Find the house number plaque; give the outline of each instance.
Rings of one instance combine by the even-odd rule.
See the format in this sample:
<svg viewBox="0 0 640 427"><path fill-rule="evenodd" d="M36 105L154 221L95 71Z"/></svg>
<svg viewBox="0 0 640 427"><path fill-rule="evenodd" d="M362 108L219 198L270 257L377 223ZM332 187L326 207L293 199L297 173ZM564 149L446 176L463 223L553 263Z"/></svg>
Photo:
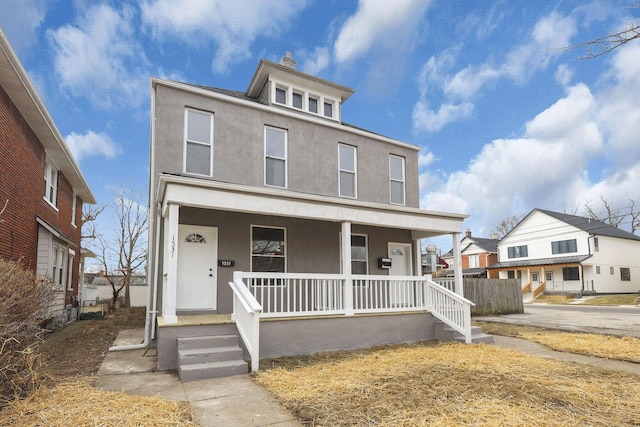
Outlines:
<svg viewBox="0 0 640 427"><path fill-rule="evenodd" d="M235 261L233 260L220 260L219 259L218 264L220 267L232 267L235 265Z"/></svg>

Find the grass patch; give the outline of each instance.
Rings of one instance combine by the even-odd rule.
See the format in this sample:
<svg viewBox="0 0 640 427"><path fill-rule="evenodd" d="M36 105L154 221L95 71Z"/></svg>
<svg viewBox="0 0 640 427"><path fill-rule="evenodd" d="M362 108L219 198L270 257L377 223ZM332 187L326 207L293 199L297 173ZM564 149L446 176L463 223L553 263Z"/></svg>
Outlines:
<svg viewBox="0 0 640 427"><path fill-rule="evenodd" d="M540 343L554 350L629 362L640 363L640 339L633 337L620 337L596 334L575 333L527 326L516 325L494 322L475 322L486 334L516 337Z"/></svg>
<svg viewBox="0 0 640 427"><path fill-rule="evenodd" d="M636 294L615 295L599 296L587 299L581 304L585 305L610 306L629 305L636 306L636 302L640 295L636 293Z"/></svg>
<svg viewBox="0 0 640 427"><path fill-rule="evenodd" d="M119 392L101 391L91 386L88 379L79 379L74 381L61 382L53 388L41 388L26 399L13 401L0 412L0 425L5 426L37 427L41 426L56 427L79 426L120 426L124 427L135 426L197 426L189 404L155 397L144 397L132 396Z"/></svg>
<svg viewBox="0 0 640 427"><path fill-rule="evenodd" d="M568 304L574 301L573 297L565 295L547 295L543 294L536 299L531 302L534 303L557 304Z"/></svg>
<svg viewBox="0 0 640 427"><path fill-rule="evenodd" d="M263 365L273 367L256 374L255 381L268 389L290 410L308 425L455 426L488 425L515 426L527 425L544 426L586 425L593 426L636 426L640 417L640 377L597 368L552 360L486 345L470 345L434 342L413 345L395 346L359 351L328 353L300 358L277 359Z"/></svg>

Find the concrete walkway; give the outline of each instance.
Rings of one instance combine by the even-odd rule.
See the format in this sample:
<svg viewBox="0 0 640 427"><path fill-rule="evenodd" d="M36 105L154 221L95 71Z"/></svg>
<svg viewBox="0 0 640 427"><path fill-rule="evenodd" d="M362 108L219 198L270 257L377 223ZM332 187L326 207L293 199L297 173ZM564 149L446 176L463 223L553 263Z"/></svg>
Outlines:
<svg viewBox="0 0 640 427"><path fill-rule="evenodd" d="M236 427L264 426L277 427L297 427L302 425L293 415L279 404L272 395L252 380L248 374L222 378L211 379L182 383L175 372L156 371L157 359L154 348L145 353L145 350L111 351L107 354L98 372L97 387L104 390L119 391L132 395L147 396L157 396L172 400L189 401L192 407L198 424L203 427L215 426ZM115 345L126 345L142 342L143 330L126 330L119 334Z"/></svg>
<svg viewBox="0 0 640 427"><path fill-rule="evenodd" d="M146 350L112 351L107 354L98 372L97 387L105 390L118 391L133 395L148 396L157 396L172 400L189 401L194 411L197 423L203 427L214 426L237 427L262 426L285 427L303 426L293 415L278 403L272 395L263 388L253 382L249 375L242 375L182 383L175 372L156 371L156 358L155 349ZM509 337L494 336L494 346L512 349L533 355L640 375L640 364L630 363L554 351L540 344L522 339ZM120 333L115 345L135 344L142 341L143 330L127 330Z"/></svg>

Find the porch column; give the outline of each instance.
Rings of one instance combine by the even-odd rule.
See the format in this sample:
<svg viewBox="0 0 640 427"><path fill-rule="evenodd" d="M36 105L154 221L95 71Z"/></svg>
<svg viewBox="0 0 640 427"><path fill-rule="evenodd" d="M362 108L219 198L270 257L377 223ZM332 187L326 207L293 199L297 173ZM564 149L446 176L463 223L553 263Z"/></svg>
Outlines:
<svg viewBox="0 0 640 427"><path fill-rule="evenodd" d="M164 233L163 282L163 300L162 315L165 324L177 324L176 306L177 290L178 241L179 206L175 204L169 204L164 219Z"/></svg>
<svg viewBox="0 0 640 427"><path fill-rule="evenodd" d="M353 304L352 279L351 258L351 222L341 222L341 235L342 273L344 276L343 299L345 315L354 315Z"/></svg>
<svg viewBox="0 0 640 427"><path fill-rule="evenodd" d="M414 253L416 254L414 270L415 270L413 275L418 277L423 275L422 268L422 256L421 243L421 239L415 239L414 242Z"/></svg>
<svg viewBox="0 0 640 427"><path fill-rule="evenodd" d="M453 254L454 270L455 292L461 296L464 296L463 284L462 269L461 257L460 238L460 233L452 233L453 243Z"/></svg>

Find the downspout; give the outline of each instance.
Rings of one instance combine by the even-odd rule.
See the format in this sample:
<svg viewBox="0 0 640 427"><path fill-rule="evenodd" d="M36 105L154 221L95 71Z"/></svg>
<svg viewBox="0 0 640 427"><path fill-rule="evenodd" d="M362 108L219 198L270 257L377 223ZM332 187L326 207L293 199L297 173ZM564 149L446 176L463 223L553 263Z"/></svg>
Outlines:
<svg viewBox="0 0 640 427"><path fill-rule="evenodd" d="M155 323L155 309L156 311L155 299L157 286L153 285L153 294L151 291L152 282L150 279L149 269L147 268L147 276L148 295L146 309L144 335L142 343L129 345L115 346L109 347L109 351L119 351L145 349L149 346L150 328L152 322L152 315ZM152 207L153 190L152 192L153 182L154 160L155 123L155 95L152 81L151 86L151 107L150 140L150 161L149 202L148 206ZM154 224L153 213L149 211L149 235L148 239L149 245L153 245L154 241L151 231ZM152 302L153 298L153 311L150 310ZM153 261L155 267L157 263L155 258ZM147 257L147 266L149 262L149 257Z"/></svg>

